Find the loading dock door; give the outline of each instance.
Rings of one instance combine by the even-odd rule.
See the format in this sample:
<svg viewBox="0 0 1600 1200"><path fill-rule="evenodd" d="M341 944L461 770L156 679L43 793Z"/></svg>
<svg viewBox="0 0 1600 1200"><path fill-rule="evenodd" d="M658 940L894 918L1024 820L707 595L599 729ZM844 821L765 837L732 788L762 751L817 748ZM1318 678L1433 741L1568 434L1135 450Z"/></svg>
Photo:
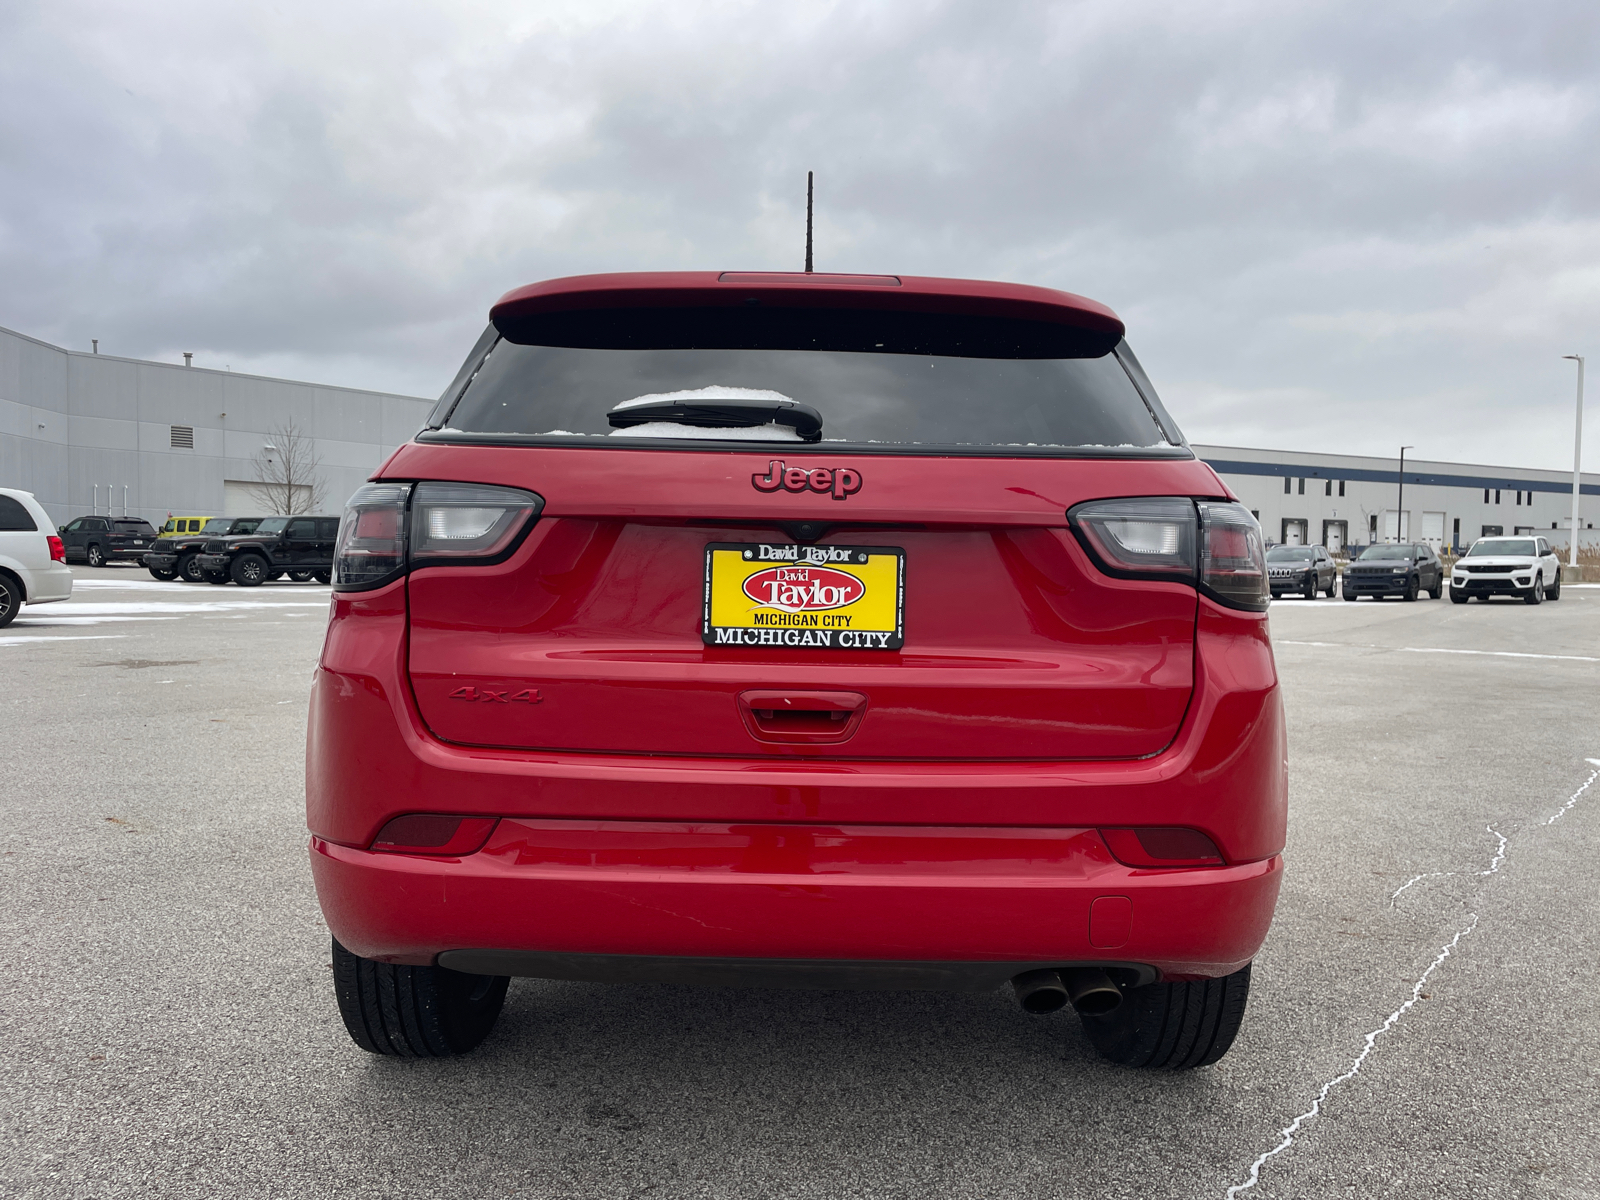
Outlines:
<svg viewBox="0 0 1600 1200"><path fill-rule="evenodd" d="M1282 543L1291 546L1299 546L1307 544L1307 522L1303 519L1284 519L1282 529Z"/></svg>
<svg viewBox="0 0 1600 1200"><path fill-rule="evenodd" d="M1330 554L1338 554L1342 552L1347 542L1347 522L1343 520L1324 520L1323 525L1323 544Z"/></svg>
<svg viewBox="0 0 1600 1200"><path fill-rule="evenodd" d="M1445 513L1425 511L1422 515L1422 540L1436 552L1444 546Z"/></svg>

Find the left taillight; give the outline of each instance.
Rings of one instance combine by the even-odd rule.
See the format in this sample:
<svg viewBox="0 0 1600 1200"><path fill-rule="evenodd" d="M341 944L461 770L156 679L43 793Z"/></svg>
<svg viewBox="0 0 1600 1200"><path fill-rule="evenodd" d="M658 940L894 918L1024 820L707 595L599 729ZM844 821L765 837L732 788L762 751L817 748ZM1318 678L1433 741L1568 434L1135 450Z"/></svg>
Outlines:
<svg viewBox="0 0 1600 1200"><path fill-rule="evenodd" d="M66 558L63 540L57 535L47 535L47 539L50 555L52 561L66 563Z"/></svg>
<svg viewBox="0 0 1600 1200"><path fill-rule="evenodd" d="M519 545L543 507L543 497L521 489L489 485L446 482L374 483L360 487L347 504L335 554L333 586L338 591L360 591L382 586L415 567L435 565L480 565L504 561Z"/></svg>

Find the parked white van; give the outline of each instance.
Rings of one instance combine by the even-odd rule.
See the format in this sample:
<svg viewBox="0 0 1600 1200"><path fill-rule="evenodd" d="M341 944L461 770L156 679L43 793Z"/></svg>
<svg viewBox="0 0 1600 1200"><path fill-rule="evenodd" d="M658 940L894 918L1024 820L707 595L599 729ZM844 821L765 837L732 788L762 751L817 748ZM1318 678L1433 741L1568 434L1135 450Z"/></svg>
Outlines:
<svg viewBox="0 0 1600 1200"><path fill-rule="evenodd" d="M24 603L33 604L67 600L71 597L73 578L65 560L65 548L48 515L30 492L0 488L0 628L10 624Z"/></svg>

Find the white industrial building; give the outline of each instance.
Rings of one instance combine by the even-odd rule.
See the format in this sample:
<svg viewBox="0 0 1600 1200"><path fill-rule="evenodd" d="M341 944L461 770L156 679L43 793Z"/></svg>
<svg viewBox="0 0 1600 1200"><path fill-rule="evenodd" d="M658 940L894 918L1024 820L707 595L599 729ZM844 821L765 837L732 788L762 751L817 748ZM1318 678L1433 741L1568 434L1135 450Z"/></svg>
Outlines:
<svg viewBox="0 0 1600 1200"><path fill-rule="evenodd" d="M387 456L421 429L433 400L67 350L0 328L0 485L32 491L58 524L92 512L137 515L159 526L168 515L252 515L264 511L252 486L276 431L293 424L307 440L318 463L322 512L334 513ZM1558 546L1567 546L1571 507L1571 473L1408 459L1402 496L1398 459L1197 445L1195 449L1257 516L1269 541L1322 544L1335 551L1376 541L1424 541L1439 549L1464 548L1483 534L1540 531ZM1600 475L1584 475L1580 548L1599 547Z"/></svg>
<svg viewBox="0 0 1600 1200"><path fill-rule="evenodd" d="M1568 547L1572 508L1572 472L1453 463L1406 457L1402 489L1399 459L1196 445L1193 450L1213 467L1260 522L1268 540L1288 544L1321 544L1336 552L1349 545L1416 540L1440 549L1464 550L1479 536L1539 532L1557 547ZM1581 487L1580 552L1600 547L1600 532L1593 529L1600 512L1600 475L1584 473Z"/></svg>
<svg viewBox="0 0 1600 1200"><path fill-rule="evenodd" d="M319 511L334 515L383 460L421 428L433 400L62 349L0 328L0 485L32 491L58 524L93 512L142 517L159 527L169 515L256 515L265 511L254 490L259 457L272 454L274 432L292 424L317 462L316 478L322 484Z"/></svg>

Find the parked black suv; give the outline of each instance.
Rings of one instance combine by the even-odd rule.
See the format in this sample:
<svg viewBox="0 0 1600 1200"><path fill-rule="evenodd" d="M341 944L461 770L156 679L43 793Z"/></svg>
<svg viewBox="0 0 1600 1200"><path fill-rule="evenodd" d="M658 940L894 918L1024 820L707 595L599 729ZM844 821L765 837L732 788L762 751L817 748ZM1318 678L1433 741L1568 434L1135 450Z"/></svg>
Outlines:
<svg viewBox="0 0 1600 1200"><path fill-rule="evenodd" d="M1342 592L1344 601L1352 601L1361 596L1382 597L1396 595L1407 601L1415 601L1422 590L1434 599L1440 599L1446 582L1443 566L1431 548L1424 544L1373 544L1364 548L1345 569Z"/></svg>
<svg viewBox="0 0 1600 1200"><path fill-rule="evenodd" d="M1306 599L1314 599L1320 590L1329 598L1334 597L1338 578L1337 566L1325 548L1319 545L1307 546L1279 545L1271 548L1266 555L1271 594L1275 600L1286 593L1300 594Z"/></svg>
<svg viewBox="0 0 1600 1200"><path fill-rule="evenodd" d="M88 516L78 518L59 528L68 562L79 561L98 568L117 560L140 560L156 539L156 530L148 521L136 518L115 518L107 516Z"/></svg>
<svg viewBox="0 0 1600 1200"><path fill-rule="evenodd" d="M180 578L189 582L200 582L204 579L197 557L208 539L253 532L263 522L261 517L222 518L209 519L200 532L159 538L141 560L155 578L164 581Z"/></svg>
<svg viewBox="0 0 1600 1200"><path fill-rule="evenodd" d="M331 583L333 558L340 518L329 516L277 516L264 518L250 534L209 539L196 561L201 571L230 579L242 586L255 586L284 573L297 580L313 578L322 583Z"/></svg>

